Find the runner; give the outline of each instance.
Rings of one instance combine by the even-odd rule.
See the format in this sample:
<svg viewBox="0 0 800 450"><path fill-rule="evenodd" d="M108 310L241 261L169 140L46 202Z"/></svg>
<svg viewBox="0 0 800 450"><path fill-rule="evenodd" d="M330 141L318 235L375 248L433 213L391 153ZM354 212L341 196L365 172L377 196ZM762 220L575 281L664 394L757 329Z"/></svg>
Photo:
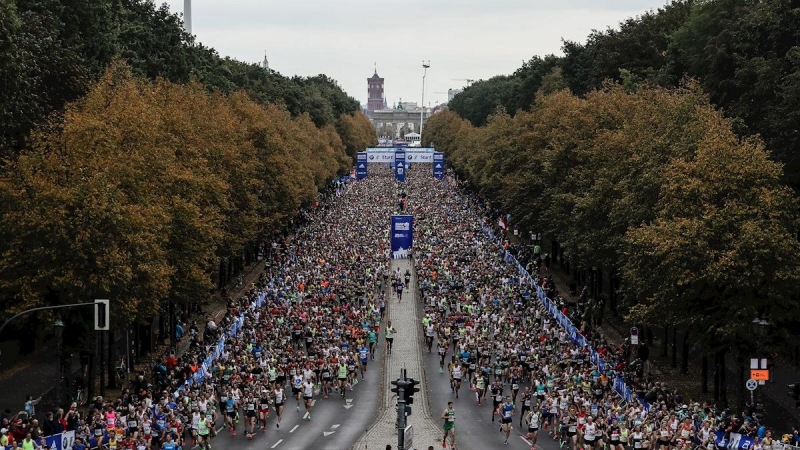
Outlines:
<svg viewBox="0 0 800 450"><path fill-rule="evenodd" d="M258 417L260 425L262 432L266 433L266 426L267 420L269 416L269 406L270 400L268 391L265 386L261 391L261 394L259 400L259 406Z"/></svg>
<svg viewBox="0 0 800 450"><path fill-rule="evenodd" d="M311 421L311 415L314 403L313 396L314 392L314 385L311 380L304 381L302 386L304 402L307 413L306 420Z"/></svg>
<svg viewBox="0 0 800 450"><path fill-rule="evenodd" d="M444 432L442 444L443 449L447 447L447 441L448 435L450 438L450 444L452 449L456 450L455 437L455 411L453 407L453 402L449 401L446 409L445 409L441 415L441 419L444 419L444 424L443 426Z"/></svg>
<svg viewBox="0 0 800 450"><path fill-rule="evenodd" d="M461 364L455 363L452 369L453 389L457 398L459 397L459 393L463 374Z"/></svg>
<svg viewBox="0 0 800 450"><path fill-rule="evenodd" d="M210 433L214 426L213 422L210 414L204 416L199 420L197 430L197 444L201 449L208 450L211 448L210 441Z"/></svg>
<svg viewBox="0 0 800 450"><path fill-rule="evenodd" d="M513 402L510 396L505 396L505 402L501 406L500 410L501 412L501 430L505 436L504 445L508 445L508 439L512 428L513 418L513 414L515 407Z"/></svg>
<svg viewBox="0 0 800 450"><path fill-rule="evenodd" d="M386 327L385 334L385 338L387 346L387 354L391 355L392 351L393 337L396 331L392 325L392 321L388 321Z"/></svg>
<svg viewBox="0 0 800 450"><path fill-rule="evenodd" d="M541 417L538 410L529 410L526 415L524 420L528 423L528 428L526 438L531 445L531 450L536 450L536 445L538 438L538 432L540 425L540 421Z"/></svg>
<svg viewBox="0 0 800 450"><path fill-rule="evenodd" d="M278 385L273 392L273 397L277 419L276 428L279 428L282 419L282 415L284 407L285 397L284 391L282 385Z"/></svg>

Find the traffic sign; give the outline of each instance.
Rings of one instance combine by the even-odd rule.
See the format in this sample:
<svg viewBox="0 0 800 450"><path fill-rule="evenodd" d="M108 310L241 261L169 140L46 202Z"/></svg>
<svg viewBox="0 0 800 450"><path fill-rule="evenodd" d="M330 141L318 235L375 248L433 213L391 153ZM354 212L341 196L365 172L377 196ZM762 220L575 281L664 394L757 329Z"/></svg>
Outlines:
<svg viewBox="0 0 800 450"><path fill-rule="evenodd" d="M758 382L754 379L748 379L746 382L746 387L749 391L753 391L757 388L758 384Z"/></svg>
<svg viewBox="0 0 800 450"><path fill-rule="evenodd" d="M635 327L631 327L630 332L630 341L631 345L638 345L639 342L638 337L639 330Z"/></svg>
<svg viewBox="0 0 800 450"><path fill-rule="evenodd" d="M763 369L751 369L750 372L750 378L754 380L761 380L765 381L769 380L769 370Z"/></svg>

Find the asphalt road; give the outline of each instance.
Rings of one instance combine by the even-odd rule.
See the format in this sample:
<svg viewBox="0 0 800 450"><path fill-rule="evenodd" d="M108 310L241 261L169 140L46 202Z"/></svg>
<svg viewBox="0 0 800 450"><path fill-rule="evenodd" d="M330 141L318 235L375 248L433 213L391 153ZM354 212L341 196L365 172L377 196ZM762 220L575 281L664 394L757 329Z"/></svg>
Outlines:
<svg viewBox="0 0 800 450"><path fill-rule="evenodd" d="M425 359L426 386L429 395L431 412L435 421L443 424L439 417L449 401L453 401L456 414L456 443L459 450L511 449L530 450L530 443L523 438L528 429L526 424L523 429L519 429L520 413L520 402L518 396L513 419L513 428L510 434L507 446L503 445L504 433L500 432L499 415L492 423L492 404L489 394L481 406L477 405L475 392L470 389L465 377L457 398L451 390L446 365L443 373L439 373L439 359L436 351L437 345L434 339L431 353L427 353L427 348L423 348ZM560 450L558 443L548 436L546 431L539 430L537 448L544 450ZM505 394L511 394L510 385L505 385ZM447 356L448 361L451 356L449 352ZM523 389L528 384L521 384Z"/></svg>
<svg viewBox="0 0 800 450"><path fill-rule="evenodd" d="M378 339L375 359L369 361L365 379L357 384L352 391L347 391L345 400L335 394L326 399L321 395L316 397L311 420L304 420L305 410L301 400L300 412L295 411L296 403L294 398L286 401L280 428L276 428L275 410L271 410L266 433L258 432L252 439L248 439L244 433L243 424L239 423L236 436L232 436L227 430L220 430L218 434L212 441L212 450L265 450L269 449L282 450L322 449L341 450L350 449L370 425L377 416L382 388L383 347L382 339ZM221 419L218 419L217 428L221 426Z"/></svg>

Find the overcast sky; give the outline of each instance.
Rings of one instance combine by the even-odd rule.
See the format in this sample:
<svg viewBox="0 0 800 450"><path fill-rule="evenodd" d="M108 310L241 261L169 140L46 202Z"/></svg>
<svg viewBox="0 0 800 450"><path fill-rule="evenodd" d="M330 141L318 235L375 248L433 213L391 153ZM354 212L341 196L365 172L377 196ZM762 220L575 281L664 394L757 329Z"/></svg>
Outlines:
<svg viewBox="0 0 800 450"><path fill-rule="evenodd" d="M346 92L365 104L367 96L366 79L373 75L373 63L377 63L377 73L385 79L385 93L390 106L398 100L420 102L422 93L422 60L430 60L426 85L426 103L446 101L448 88L458 88L467 83L459 79L486 79L499 74L510 74L534 55L561 54L561 39L584 42L591 30L617 26L620 21L663 6L667 0L407 0L401 1L357 0L192 0L192 31L200 42L215 49L222 55L249 62L262 61L266 50L271 69L288 76L296 75L307 76L323 73L338 81ZM168 0L172 12L183 13L183 0Z"/></svg>

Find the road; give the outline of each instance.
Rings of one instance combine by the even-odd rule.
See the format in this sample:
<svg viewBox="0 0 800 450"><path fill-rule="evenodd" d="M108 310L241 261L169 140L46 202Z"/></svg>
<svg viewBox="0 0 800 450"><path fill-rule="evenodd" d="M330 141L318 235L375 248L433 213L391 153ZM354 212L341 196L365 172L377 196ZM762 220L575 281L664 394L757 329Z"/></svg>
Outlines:
<svg viewBox="0 0 800 450"><path fill-rule="evenodd" d="M437 422L444 423L438 417L446 407L448 401L453 401L456 414L456 443L459 450L480 450L498 448L529 450L531 445L523 438L528 426L519 430L520 408L519 398L517 399L513 425L508 446L503 446L504 434L500 432L499 416L492 423L492 403L490 398L483 402L481 407L477 405L474 391L470 391L468 382L463 383L457 399L451 391L448 374L446 368L443 373L439 373L439 359L436 351L437 345L435 340L430 353L424 348L425 356L426 387L430 398L432 415ZM558 444L543 431L540 431L537 447L543 450L560 450ZM510 387L506 385L506 393L510 393ZM523 389L527 384L522 384Z"/></svg>
<svg viewBox="0 0 800 450"><path fill-rule="evenodd" d="M233 436L226 430L222 430L212 441L212 450L264 450L268 449L283 450L320 449L342 450L351 448L377 416L379 403L382 393L383 343L379 338L375 358L369 362L364 381L359 381L352 391L347 391L347 400L343 400L337 395L332 395L328 400L321 396L315 397L316 402L313 408L312 420L308 421L304 419L305 412L301 399L300 413L295 410L296 403L293 398L286 402L280 428L275 427L276 420L274 411L271 411L266 433L257 433L253 439L248 439L244 433L242 422L237 429L237 436ZM216 426L220 427L221 419Z"/></svg>

